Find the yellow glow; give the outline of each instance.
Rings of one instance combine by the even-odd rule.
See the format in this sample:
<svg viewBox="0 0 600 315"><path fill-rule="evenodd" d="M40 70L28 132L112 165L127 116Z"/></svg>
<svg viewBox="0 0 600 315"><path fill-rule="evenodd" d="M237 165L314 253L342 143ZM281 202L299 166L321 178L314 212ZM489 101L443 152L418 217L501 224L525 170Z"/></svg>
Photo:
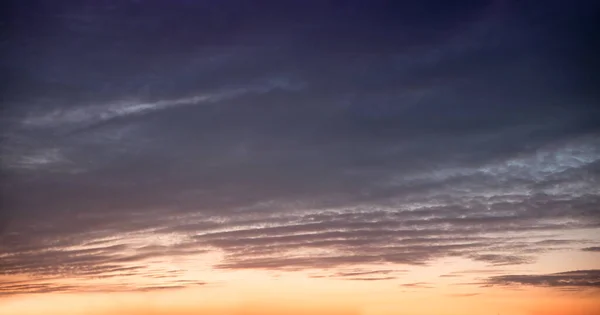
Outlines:
<svg viewBox="0 0 600 315"><path fill-rule="evenodd" d="M189 315L193 314L218 315L320 314L359 315L463 315L496 314L521 315L600 315L600 302L597 291L584 291L572 292L546 288L517 287L483 287L477 283L486 277L502 272L503 268L459 258L437 260L429 266L373 265L342 267L332 270L283 271L249 270L213 270L209 266L221 257L215 253L197 255L174 261L160 261L148 263L157 270L179 269L184 271L174 279L202 281L207 285L165 290L101 293L92 292L29 294L0 297L0 314L5 315L127 315ZM591 257L598 254L566 251L542 255L538 263L532 265L512 266L504 271L514 274L525 274L535 270L541 273L548 273L580 269L598 269L600 264ZM356 268L367 270L393 270L394 279L373 281L350 280L326 276L341 271L347 271ZM0 277L0 284L12 281L27 281L22 277ZM102 279L92 280L78 280L80 284L100 284L109 280ZM134 277L135 282L142 286L148 284L148 278ZM73 284L74 279L53 279L54 283ZM409 285L415 283L424 283L424 285Z"/></svg>

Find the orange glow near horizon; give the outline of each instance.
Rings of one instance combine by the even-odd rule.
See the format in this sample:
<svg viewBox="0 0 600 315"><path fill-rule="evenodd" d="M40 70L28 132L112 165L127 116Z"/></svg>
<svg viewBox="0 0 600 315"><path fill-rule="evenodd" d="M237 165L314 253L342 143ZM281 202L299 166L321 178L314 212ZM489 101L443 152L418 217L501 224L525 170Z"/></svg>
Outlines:
<svg viewBox="0 0 600 315"><path fill-rule="evenodd" d="M134 292L92 293L81 292L69 293L24 294L0 298L0 313L4 315L102 315L106 314L125 315L190 315L194 314L219 315L323 314L332 315L453 315L498 314L521 315L595 315L600 311L600 302L597 291L562 291L549 288L482 286L475 283L487 272L480 265L460 259L445 259L426 267L385 266L397 269L402 274L397 279L374 281L357 281L315 277L319 271L296 271L282 272L245 270L208 272L205 276L212 273L213 278L222 280L192 288ZM478 272L464 274L459 277L439 277L455 272L468 269ZM426 285L411 285L411 283L425 283ZM494 269L487 269L493 275Z"/></svg>
<svg viewBox="0 0 600 315"><path fill-rule="evenodd" d="M559 315L563 314L580 315L595 315L600 309L600 302L596 295L559 293L544 289L530 289L515 291L492 289L478 290L471 294L458 294L454 296L437 291L432 292L412 293L387 290L386 285L379 285L364 287L359 284L346 285L356 289L356 294L324 294L322 289L320 296L310 292L309 288L305 291L294 290L286 286L271 288L282 293L259 297L251 292L241 292L224 288L185 289L166 292L94 294L89 293L34 295L7 298L0 300L0 310L7 315L61 314L84 315L123 314L138 315L161 315L165 314L186 315L197 314L254 315L289 314L389 315L394 314L417 315L499 314L522 315Z"/></svg>

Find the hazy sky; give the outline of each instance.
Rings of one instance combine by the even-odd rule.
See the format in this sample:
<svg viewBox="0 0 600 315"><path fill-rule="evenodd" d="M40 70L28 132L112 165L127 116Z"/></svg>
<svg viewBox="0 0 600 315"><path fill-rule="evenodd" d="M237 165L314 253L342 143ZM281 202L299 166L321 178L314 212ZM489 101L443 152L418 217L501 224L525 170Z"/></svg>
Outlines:
<svg viewBox="0 0 600 315"><path fill-rule="evenodd" d="M1 53L2 91L0 118L0 314L218 314L465 315L486 314L523 315L591 315L600 312L600 88L599 1L501 1L376 1L125 0L49 1L3 1Z"/></svg>

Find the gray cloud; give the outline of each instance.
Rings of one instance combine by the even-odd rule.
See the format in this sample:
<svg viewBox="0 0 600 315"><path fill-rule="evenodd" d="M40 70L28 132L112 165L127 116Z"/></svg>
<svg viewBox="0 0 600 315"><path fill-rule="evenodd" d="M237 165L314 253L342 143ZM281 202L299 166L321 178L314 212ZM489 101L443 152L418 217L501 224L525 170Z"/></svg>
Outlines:
<svg viewBox="0 0 600 315"><path fill-rule="evenodd" d="M432 286L428 283L421 282L417 282L415 283L411 283L401 284L402 287L411 288L425 289L432 288Z"/></svg>
<svg viewBox="0 0 600 315"><path fill-rule="evenodd" d="M206 285L202 282L189 281L183 283L171 285L149 285L145 286L138 283L134 283L115 285L58 285L53 282L41 282L3 283L3 285L0 289L0 296L5 295L37 294L50 293L76 293L89 292L96 293L100 292L104 293L109 292L134 292L138 291L142 292L162 290L174 290L189 287Z"/></svg>
<svg viewBox="0 0 600 315"><path fill-rule="evenodd" d="M583 251L594 252L600 252L600 247L587 247L582 249Z"/></svg>
<svg viewBox="0 0 600 315"><path fill-rule="evenodd" d="M378 281L393 280L397 278L395 277L387 276L389 277L360 277L350 278L346 278L347 280L358 281Z"/></svg>
<svg viewBox="0 0 600 315"><path fill-rule="evenodd" d="M579 270L575 271L571 271L551 274L534 275L506 275L490 277L486 283L490 285L521 285L532 286L581 289L590 288L600 288L600 270Z"/></svg>
<svg viewBox="0 0 600 315"><path fill-rule="evenodd" d="M495 265L508 265L525 264L530 263L533 261L531 257L524 257L512 256L492 254L485 254L481 255L476 255L471 258L478 261L483 261L491 263Z"/></svg>
<svg viewBox="0 0 600 315"><path fill-rule="evenodd" d="M378 270L366 269L358 269L354 269L346 270L342 269L342 271L331 273L326 273L314 274L309 277L314 278L324 278L344 280L359 281L382 281L398 279L398 276L406 272L406 270L384 269Z"/></svg>
<svg viewBox="0 0 600 315"><path fill-rule="evenodd" d="M440 275L440 277L449 277L447 278L460 277L478 275L496 275L509 274L513 271L504 269L498 269L495 265L493 269L478 269L468 270L456 271L448 274Z"/></svg>
<svg viewBox="0 0 600 315"><path fill-rule="evenodd" d="M470 297L479 295L482 293L460 293L456 294L451 294L447 296L456 297Z"/></svg>

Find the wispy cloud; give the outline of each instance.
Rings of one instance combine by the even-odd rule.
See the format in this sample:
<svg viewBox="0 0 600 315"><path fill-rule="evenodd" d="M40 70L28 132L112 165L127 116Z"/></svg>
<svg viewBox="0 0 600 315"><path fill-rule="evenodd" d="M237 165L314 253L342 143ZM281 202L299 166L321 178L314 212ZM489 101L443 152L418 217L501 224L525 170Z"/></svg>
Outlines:
<svg viewBox="0 0 600 315"><path fill-rule="evenodd" d="M415 283L411 283L401 284L400 286L407 288L424 289L429 289L434 287L429 283L421 282L417 282Z"/></svg>
<svg viewBox="0 0 600 315"><path fill-rule="evenodd" d="M471 297L476 296L482 294L480 293L459 293L455 294L451 294L447 296L456 297Z"/></svg>
<svg viewBox="0 0 600 315"><path fill-rule="evenodd" d="M145 114L176 107L199 105L209 105L249 94L257 94L266 93L275 89L297 89L302 86L285 79L273 79L261 84L254 84L242 87L226 88L219 91L205 93L189 97L167 100L161 100L152 102L118 101L113 103L88 106L78 106L74 108L61 108L53 110L49 112L35 112L31 113L20 122L26 127L45 128L60 127L65 125L84 126L89 127L119 118Z"/></svg>
<svg viewBox="0 0 600 315"><path fill-rule="evenodd" d="M309 277L314 278L323 278L344 280L363 281L378 281L393 280L398 279L398 276L405 273L407 270L381 269L355 269L345 270L341 268L337 268L342 271L330 273L326 273L322 272L317 274L314 274Z"/></svg>
<svg viewBox="0 0 600 315"><path fill-rule="evenodd" d="M206 283L195 281L176 282L166 285L157 284L153 285L141 285L137 282L125 283L122 281L118 284L102 284L94 283L86 284L79 281L66 284L58 284L55 282L27 281L9 283L5 282L0 282L2 286L0 289L0 296L5 295L39 294L48 293L103 293L126 292L131 292L142 291L140 292L163 290L174 290L205 285Z"/></svg>

